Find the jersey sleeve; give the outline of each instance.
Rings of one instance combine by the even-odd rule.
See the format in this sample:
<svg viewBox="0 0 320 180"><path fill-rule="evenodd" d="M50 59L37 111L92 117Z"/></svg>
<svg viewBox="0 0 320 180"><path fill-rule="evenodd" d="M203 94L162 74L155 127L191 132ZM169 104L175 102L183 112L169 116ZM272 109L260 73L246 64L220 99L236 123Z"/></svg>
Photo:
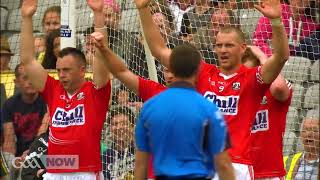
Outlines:
<svg viewBox="0 0 320 180"><path fill-rule="evenodd" d="M227 131L226 125L222 115L218 109L216 107L214 113L210 113L212 114L209 121L209 142L209 153L213 155L217 154L226 150L226 148L230 147L230 144Z"/></svg>
<svg viewBox="0 0 320 180"><path fill-rule="evenodd" d="M267 93L271 98L269 99L272 101L273 101L281 106L290 106L292 97L293 95L293 90L292 85L286 78L285 80L286 84L289 90L289 94L288 98L284 101L280 101L273 97L272 92L271 94L270 88Z"/></svg>
<svg viewBox="0 0 320 180"><path fill-rule="evenodd" d="M110 80L105 84L106 85L100 88L95 88L97 87L93 85L93 86L95 89L96 98L98 98L98 100L102 100L101 101L106 103L106 105L108 105L110 100L111 92L111 82Z"/></svg>
<svg viewBox="0 0 320 180"><path fill-rule="evenodd" d="M143 101L147 101L147 100L161 92L167 88L163 85L159 83L139 77L139 87L138 92L139 90L139 96Z"/></svg>
<svg viewBox="0 0 320 180"><path fill-rule="evenodd" d="M150 148L148 140L147 129L145 126L145 116L144 118L145 110L145 106L141 111L141 112L136 125L135 132L136 148L140 151L146 152L150 152Z"/></svg>
<svg viewBox="0 0 320 180"><path fill-rule="evenodd" d="M292 84L286 79L285 79L287 87L288 85L289 91L289 96L287 100L286 99L286 104L288 107L291 103L292 98L293 94L293 91Z"/></svg>
<svg viewBox="0 0 320 180"><path fill-rule="evenodd" d="M53 92L54 92L56 87L57 87L58 84L59 86L59 81L54 79L54 78L49 75L48 74L47 79L45 85L45 87L43 91L41 92L40 93L44 100L48 105L51 105L54 100L53 97L54 99Z"/></svg>
<svg viewBox="0 0 320 180"><path fill-rule="evenodd" d="M272 83L268 84L264 83L261 73L261 66L256 67L251 69L249 69L249 75L247 80L248 86L248 90L251 90L249 91L254 93L252 94L257 94L262 98L263 96L269 88L271 84Z"/></svg>
<svg viewBox="0 0 320 180"><path fill-rule="evenodd" d="M198 77L198 79L204 79L208 76L207 74L209 73L207 72L211 70L214 65L206 63L203 59L200 64L200 69Z"/></svg>

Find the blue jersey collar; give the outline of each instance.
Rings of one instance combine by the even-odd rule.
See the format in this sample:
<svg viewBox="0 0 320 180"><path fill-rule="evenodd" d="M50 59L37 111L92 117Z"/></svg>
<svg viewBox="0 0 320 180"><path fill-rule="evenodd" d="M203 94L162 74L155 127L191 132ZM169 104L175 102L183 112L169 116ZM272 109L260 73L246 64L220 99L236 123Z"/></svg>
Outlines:
<svg viewBox="0 0 320 180"><path fill-rule="evenodd" d="M173 83L168 87L171 88L190 88L195 89L195 86L188 82L184 81L178 81Z"/></svg>

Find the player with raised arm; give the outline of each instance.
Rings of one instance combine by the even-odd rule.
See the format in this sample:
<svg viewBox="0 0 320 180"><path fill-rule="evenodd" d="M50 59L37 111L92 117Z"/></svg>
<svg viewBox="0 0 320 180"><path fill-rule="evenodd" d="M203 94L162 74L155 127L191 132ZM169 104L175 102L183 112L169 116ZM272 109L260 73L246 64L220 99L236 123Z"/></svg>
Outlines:
<svg viewBox="0 0 320 180"><path fill-rule="evenodd" d="M21 35L21 63L25 66L26 73L32 84L42 95L49 107L50 117L48 151L48 158L73 156L78 163L72 166L65 164L64 168L46 166L48 172L42 176L46 179L69 179L73 178L78 179L104 179L101 170L100 145L101 133L105 119L109 103L111 91L111 87L109 79L109 72L102 64L102 58L100 52L96 50L96 56L93 63L93 82L89 82L85 80L86 61L85 56L80 50L69 47L62 49L56 64L59 80L56 80L48 75L47 71L34 59L34 53L32 21L32 16L36 12L37 4L37 0L24 0L21 9L22 18ZM94 13L94 18L95 30L103 32L103 0L87 0L88 4Z"/></svg>
<svg viewBox="0 0 320 180"><path fill-rule="evenodd" d="M177 179L182 180L186 179L191 180L201 180L210 179L216 170L221 180L234 180L234 174L230 159L225 149L229 144L226 125L221 114L216 106L207 101L196 91L195 87L201 61L201 56L198 50L193 46L189 44L183 44L175 47L172 54L169 68L175 76L174 80L167 90L154 97L146 102L141 110L139 119L136 126L135 135L136 148L135 179L140 180L147 179L148 159L150 154L154 155L154 167L156 179L163 180L172 180ZM184 132L192 132L189 136Z"/></svg>
<svg viewBox="0 0 320 180"><path fill-rule="evenodd" d="M282 145L286 122L286 117L292 97L292 87L291 83L283 78L280 74L273 82L261 101L260 106L254 121L251 132L252 143L251 148L251 153L253 162L254 174L255 179L261 179L268 178L271 180L283 180L286 173L283 162ZM267 61L267 57L257 46L251 46L242 58L242 63L248 67L255 67L263 64Z"/></svg>
<svg viewBox="0 0 320 180"><path fill-rule="evenodd" d="M237 179L253 179L253 175L252 162L249 151L250 142L250 133L254 118L262 98L272 82L277 77L289 56L288 41L281 21L280 0L263 0L261 4L255 6L262 14L271 20L273 33L272 45L274 49L274 53L264 65L249 69L241 65L241 58L246 49L246 45L243 33L239 29L232 27L226 27L222 28L217 35L214 49L220 66L211 65L203 62L201 66L196 89L210 101L216 104L224 116L228 126L231 138L232 147L229 151L236 173ZM169 62L169 58L172 51L166 47L158 29L152 20L150 11L148 7L150 0L135 0L140 16L146 39L152 54L164 65L168 68Z"/></svg>
<svg viewBox="0 0 320 180"><path fill-rule="evenodd" d="M148 99L162 91L166 89L167 88L163 85L159 83L149 80L143 78L135 74L127 68L124 62L105 44L103 42L105 38L103 34L98 32L96 32L91 35L95 36L94 40L92 41L100 51L101 53L104 58L104 64L117 79L118 79L127 87L137 95L144 101L148 100ZM165 78L166 80L167 81L173 78L172 74L170 72L166 72Z"/></svg>

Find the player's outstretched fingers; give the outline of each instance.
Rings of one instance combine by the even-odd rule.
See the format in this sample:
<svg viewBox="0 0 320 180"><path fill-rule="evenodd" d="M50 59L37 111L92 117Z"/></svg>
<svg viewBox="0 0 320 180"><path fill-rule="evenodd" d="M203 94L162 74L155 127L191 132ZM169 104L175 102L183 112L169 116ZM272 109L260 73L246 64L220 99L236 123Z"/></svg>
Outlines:
<svg viewBox="0 0 320 180"><path fill-rule="evenodd" d="M21 13L22 17L32 17L36 11L37 10L37 6L38 2L37 0L23 0L22 3L21 9Z"/></svg>
<svg viewBox="0 0 320 180"><path fill-rule="evenodd" d="M282 17L281 16L281 5L280 0L264 0L259 4L261 5L255 5L254 7L259 11L266 17L270 19L274 19Z"/></svg>

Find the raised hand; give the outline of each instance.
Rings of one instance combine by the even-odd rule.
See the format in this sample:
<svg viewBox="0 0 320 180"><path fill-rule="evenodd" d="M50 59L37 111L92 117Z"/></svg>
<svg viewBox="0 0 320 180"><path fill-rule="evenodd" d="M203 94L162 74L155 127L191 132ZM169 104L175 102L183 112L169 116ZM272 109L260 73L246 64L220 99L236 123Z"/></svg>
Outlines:
<svg viewBox="0 0 320 180"><path fill-rule="evenodd" d="M135 0L135 2L137 9L141 9L147 7L149 4L151 0Z"/></svg>
<svg viewBox="0 0 320 180"><path fill-rule="evenodd" d="M102 49L106 48L106 41L105 37L106 38L103 33L99 32L95 32L90 35L91 41L95 46L96 47L100 49L100 50L104 50Z"/></svg>
<svg viewBox="0 0 320 180"><path fill-rule="evenodd" d="M103 7L104 5L103 0L87 0L87 3L90 8L95 12L101 12L103 11Z"/></svg>
<svg viewBox="0 0 320 180"><path fill-rule="evenodd" d="M259 4L261 5L255 5L255 8L261 12L264 16L270 19L274 19L282 17L281 16L281 7L280 0L261 0L263 1Z"/></svg>
<svg viewBox="0 0 320 180"><path fill-rule="evenodd" d="M22 17L32 17L36 11L38 2L37 0L23 0L23 2L21 8L21 13Z"/></svg>

